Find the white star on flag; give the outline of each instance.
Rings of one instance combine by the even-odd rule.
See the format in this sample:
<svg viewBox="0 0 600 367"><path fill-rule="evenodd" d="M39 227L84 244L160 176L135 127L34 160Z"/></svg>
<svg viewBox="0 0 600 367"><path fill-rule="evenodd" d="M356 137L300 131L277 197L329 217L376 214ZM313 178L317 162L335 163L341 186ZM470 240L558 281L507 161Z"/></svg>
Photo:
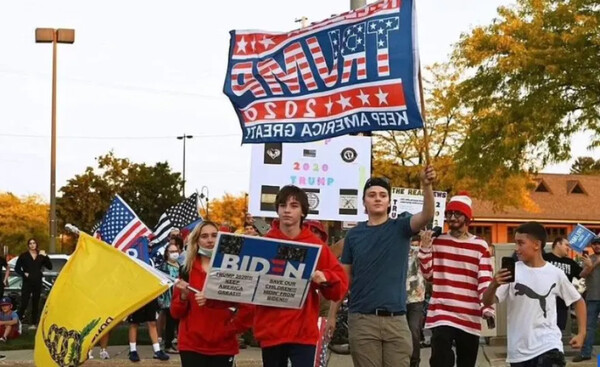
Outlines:
<svg viewBox="0 0 600 367"><path fill-rule="evenodd" d="M384 93L381 89L380 87L379 89L379 93L375 95L378 97L380 106L381 105L384 104L388 104L387 99L388 93Z"/></svg>
<svg viewBox="0 0 600 367"><path fill-rule="evenodd" d="M244 38L243 36L242 38L238 43L238 52L246 52L245 47L246 49L247 43Z"/></svg>
<svg viewBox="0 0 600 367"><path fill-rule="evenodd" d="M370 105L369 96L368 94L364 94L364 93L361 88L359 96L357 97L362 101L362 105Z"/></svg>
<svg viewBox="0 0 600 367"><path fill-rule="evenodd" d="M353 107L350 102L350 97L344 97L343 94L340 94L340 99L336 102L338 103L342 106L342 110L345 110L347 106L349 108Z"/></svg>
<svg viewBox="0 0 600 367"><path fill-rule="evenodd" d="M374 29L375 31L376 25L375 23L371 23L370 26L370 27L373 31Z"/></svg>
<svg viewBox="0 0 600 367"><path fill-rule="evenodd" d="M331 100L331 99L330 97L328 103L325 104L325 106L327 109L327 113L330 114L331 114L331 111L333 104Z"/></svg>
<svg viewBox="0 0 600 367"><path fill-rule="evenodd" d="M254 38L252 38L251 42L250 42L252 50L255 51L256 39Z"/></svg>
<svg viewBox="0 0 600 367"><path fill-rule="evenodd" d="M392 24L392 23L389 19L386 23L386 26L390 28L391 28Z"/></svg>
<svg viewBox="0 0 600 367"><path fill-rule="evenodd" d="M267 50L270 45L274 45L275 44L271 39L264 36L262 40L258 41L264 46L265 50L266 48Z"/></svg>

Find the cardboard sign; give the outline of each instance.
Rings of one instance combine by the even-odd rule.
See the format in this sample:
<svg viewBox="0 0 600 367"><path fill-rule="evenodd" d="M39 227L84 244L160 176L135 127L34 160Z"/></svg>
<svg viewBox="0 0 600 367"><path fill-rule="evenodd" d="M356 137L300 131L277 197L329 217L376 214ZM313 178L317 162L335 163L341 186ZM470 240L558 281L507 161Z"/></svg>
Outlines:
<svg viewBox="0 0 600 367"><path fill-rule="evenodd" d="M415 214L422 211L423 203L423 191L419 189L414 189L400 188L392 187L391 204L390 218L394 219L400 214L404 212ZM434 191L435 207L435 212L432 225L435 227L443 227L444 223L447 193L442 191Z"/></svg>
<svg viewBox="0 0 600 367"><path fill-rule="evenodd" d="M320 255L321 246L288 241L223 233L219 233L211 261L210 270L204 288L205 296L210 299L286 308L301 308L304 304L313 274Z"/></svg>
<svg viewBox="0 0 600 367"><path fill-rule="evenodd" d="M568 239L571 247L572 248L579 253L583 253L585 249L591 242L596 236L596 234L590 230L580 224L578 224L570 234Z"/></svg>
<svg viewBox="0 0 600 367"><path fill-rule="evenodd" d="M362 201L362 189L371 172L371 137L345 136L312 143L290 144L272 143L254 145L252 151L250 198L250 211L254 216L265 217L276 217L275 198L281 187L291 184L300 187L307 193L309 201L309 219L345 221L365 221L366 216Z"/></svg>

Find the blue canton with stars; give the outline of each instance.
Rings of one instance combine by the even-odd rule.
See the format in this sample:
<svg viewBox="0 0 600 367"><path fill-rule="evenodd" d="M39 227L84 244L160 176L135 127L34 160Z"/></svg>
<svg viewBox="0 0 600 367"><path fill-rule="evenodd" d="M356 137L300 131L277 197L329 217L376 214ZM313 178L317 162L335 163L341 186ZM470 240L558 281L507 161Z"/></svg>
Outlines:
<svg viewBox="0 0 600 367"><path fill-rule="evenodd" d="M118 234L131 222L136 219L135 215L123 201L120 197L116 197L111 204L101 224L100 229L102 240L110 244L113 244Z"/></svg>

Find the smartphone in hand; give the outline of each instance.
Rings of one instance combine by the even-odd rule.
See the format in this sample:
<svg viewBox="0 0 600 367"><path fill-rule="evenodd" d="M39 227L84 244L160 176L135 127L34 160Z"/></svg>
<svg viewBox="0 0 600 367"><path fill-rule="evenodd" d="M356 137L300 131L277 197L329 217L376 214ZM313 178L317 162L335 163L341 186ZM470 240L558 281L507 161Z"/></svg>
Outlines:
<svg viewBox="0 0 600 367"><path fill-rule="evenodd" d="M501 268L509 270L511 273L511 277L508 281L509 283L515 281L515 259L512 257L502 257L501 262Z"/></svg>

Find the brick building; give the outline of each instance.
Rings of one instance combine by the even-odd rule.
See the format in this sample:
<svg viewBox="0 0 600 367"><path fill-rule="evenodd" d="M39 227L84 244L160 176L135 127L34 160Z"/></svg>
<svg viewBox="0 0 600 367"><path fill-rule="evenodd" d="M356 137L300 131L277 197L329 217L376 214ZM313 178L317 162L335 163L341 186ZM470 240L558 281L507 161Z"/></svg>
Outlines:
<svg viewBox="0 0 600 367"><path fill-rule="evenodd" d="M531 194L531 199L537 204L539 211L531 212L522 209L506 208L501 212L495 212L489 202L473 199L473 211L474 219L469 231L487 240L491 244L514 243L514 230L522 223L529 221L537 221L545 224L548 234L548 241L552 241L556 236L567 236L578 222L596 233L600 233L600 176L586 175L551 174L539 174L535 179L536 185Z"/></svg>

